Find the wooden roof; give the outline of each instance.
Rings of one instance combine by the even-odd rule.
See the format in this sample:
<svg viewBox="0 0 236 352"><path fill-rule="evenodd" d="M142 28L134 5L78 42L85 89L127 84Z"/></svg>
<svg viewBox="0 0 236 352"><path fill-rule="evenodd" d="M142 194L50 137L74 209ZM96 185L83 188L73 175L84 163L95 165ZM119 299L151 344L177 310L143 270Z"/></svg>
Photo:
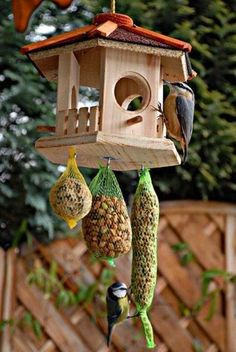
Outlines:
<svg viewBox="0 0 236 352"><path fill-rule="evenodd" d="M46 49L58 47L94 38L105 37L108 39L131 43L148 45L163 48L180 50L186 52L190 52L192 48L190 44L180 40L134 25L133 20L128 16L121 14L104 13L96 16L93 21L93 25L88 25L70 32L61 34L42 41L24 46L21 50L22 53L27 54Z"/></svg>

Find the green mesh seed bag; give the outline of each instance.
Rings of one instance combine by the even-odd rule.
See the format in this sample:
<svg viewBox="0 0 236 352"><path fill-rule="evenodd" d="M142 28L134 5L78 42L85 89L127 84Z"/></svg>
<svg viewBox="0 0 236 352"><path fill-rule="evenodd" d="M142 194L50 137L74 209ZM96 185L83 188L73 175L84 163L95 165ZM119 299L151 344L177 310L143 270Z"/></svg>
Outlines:
<svg viewBox="0 0 236 352"><path fill-rule="evenodd" d="M157 234L159 219L159 204L157 196L153 187L149 171L148 169L141 170L138 186L134 198L131 215L132 235L132 247L133 251L132 268L132 280L131 287L135 302L137 311L139 312L143 326L148 348L154 348L155 346L152 326L149 320L147 313L152 303L156 284L157 268Z"/></svg>
<svg viewBox="0 0 236 352"><path fill-rule="evenodd" d="M114 263L114 258L126 253L131 249L131 226L126 205L120 188L114 172L108 167L100 167L99 171L92 181L89 188L92 194L92 207L90 213L83 219L82 224L83 234L88 248L96 257L108 260L112 266Z"/></svg>
<svg viewBox="0 0 236 352"><path fill-rule="evenodd" d="M90 191L83 176L80 172L77 165L75 155L75 148L70 146L69 151L69 156L66 169L57 181L52 188L50 192L49 198L51 206L57 216L65 220L70 228L76 227L77 222L81 219L90 211L92 202L92 196Z"/></svg>

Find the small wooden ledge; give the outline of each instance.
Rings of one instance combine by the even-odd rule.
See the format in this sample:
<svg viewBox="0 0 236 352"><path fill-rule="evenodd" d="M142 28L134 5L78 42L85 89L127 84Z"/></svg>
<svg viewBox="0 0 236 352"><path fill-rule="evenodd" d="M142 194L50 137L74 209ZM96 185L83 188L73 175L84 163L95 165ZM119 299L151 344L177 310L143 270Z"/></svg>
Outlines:
<svg viewBox="0 0 236 352"><path fill-rule="evenodd" d="M50 132L55 133L56 128L55 127L55 126L40 125L38 126L37 127L37 131L40 132Z"/></svg>
<svg viewBox="0 0 236 352"><path fill-rule="evenodd" d="M114 159L111 163L112 169L121 171L132 170L138 170L142 165L149 168L166 167L180 164L181 160L173 142L169 139L165 138L151 138L135 136L104 133L100 132L87 132L80 134L60 136L44 137L39 139L36 143L36 150L52 162L58 164L66 164L68 156L68 148L75 145L77 156L77 162L79 166L93 168L97 168L104 160L104 156L109 156Z"/></svg>

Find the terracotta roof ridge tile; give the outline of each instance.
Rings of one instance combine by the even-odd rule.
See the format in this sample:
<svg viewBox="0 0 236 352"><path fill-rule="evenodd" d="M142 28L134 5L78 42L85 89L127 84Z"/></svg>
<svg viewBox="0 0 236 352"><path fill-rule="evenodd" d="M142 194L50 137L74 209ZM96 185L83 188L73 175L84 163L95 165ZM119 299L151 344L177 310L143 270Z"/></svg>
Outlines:
<svg viewBox="0 0 236 352"><path fill-rule="evenodd" d="M104 36L105 37L109 37L109 35L113 32L119 27L118 24L110 20L107 20L106 22L96 25L95 28L88 32L87 31L87 36L88 38L95 37L98 35Z"/></svg>

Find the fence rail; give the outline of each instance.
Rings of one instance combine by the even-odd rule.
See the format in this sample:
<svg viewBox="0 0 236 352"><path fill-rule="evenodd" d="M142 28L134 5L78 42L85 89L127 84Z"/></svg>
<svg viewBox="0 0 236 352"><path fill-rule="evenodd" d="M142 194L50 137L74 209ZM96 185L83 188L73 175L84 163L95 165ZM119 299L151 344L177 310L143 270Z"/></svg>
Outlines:
<svg viewBox="0 0 236 352"><path fill-rule="evenodd" d="M117 260L117 265L112 274L106 263L92 260L82 239L74 239L58 240L48 246L37 245L32 251L23 253L17 259L14 250L6 252L0 251L0 299L2 303L0 313L1 320L14 320L14 326L3 330L1 337L2 351L27 352L35 351L46 352L62 351L79 352L93 351L100 352L107 351L105 340L106 328L105 306L104 295L108 281L118 279L129 284L131 257L126 255ZM226 283L220 278L215 279L212 287L221 290L215 305L215 312L211 320L206 320L212 302L207 300L197 314L185 314L192 311L201 296L201 288L202 276L205 271L216 268L236 274L236 240L236 206L222 203L190 201L162 202L158 245L159 268L155 299L150 314L153 325L157 346L154 352L232 352L236 352L235 283ZM68 307L56 306L54 292L50 298L36 285L28 283L26 278L36 264L48 269L52 261L57 262L57 274L62 280L64 288L76 293L79 287L89 287L94 289L91 299ZM140 320L126 322L115 329L110 351L142 352L146 350L144 338L141 332ZM194 258L186 266L181 263L181 253L173 250L173 246L181 242L186 243ZM30 327L20 323L27 312L41 325L41 335L38 339ZM17 279L15 288L15 271Z"/></svg>

